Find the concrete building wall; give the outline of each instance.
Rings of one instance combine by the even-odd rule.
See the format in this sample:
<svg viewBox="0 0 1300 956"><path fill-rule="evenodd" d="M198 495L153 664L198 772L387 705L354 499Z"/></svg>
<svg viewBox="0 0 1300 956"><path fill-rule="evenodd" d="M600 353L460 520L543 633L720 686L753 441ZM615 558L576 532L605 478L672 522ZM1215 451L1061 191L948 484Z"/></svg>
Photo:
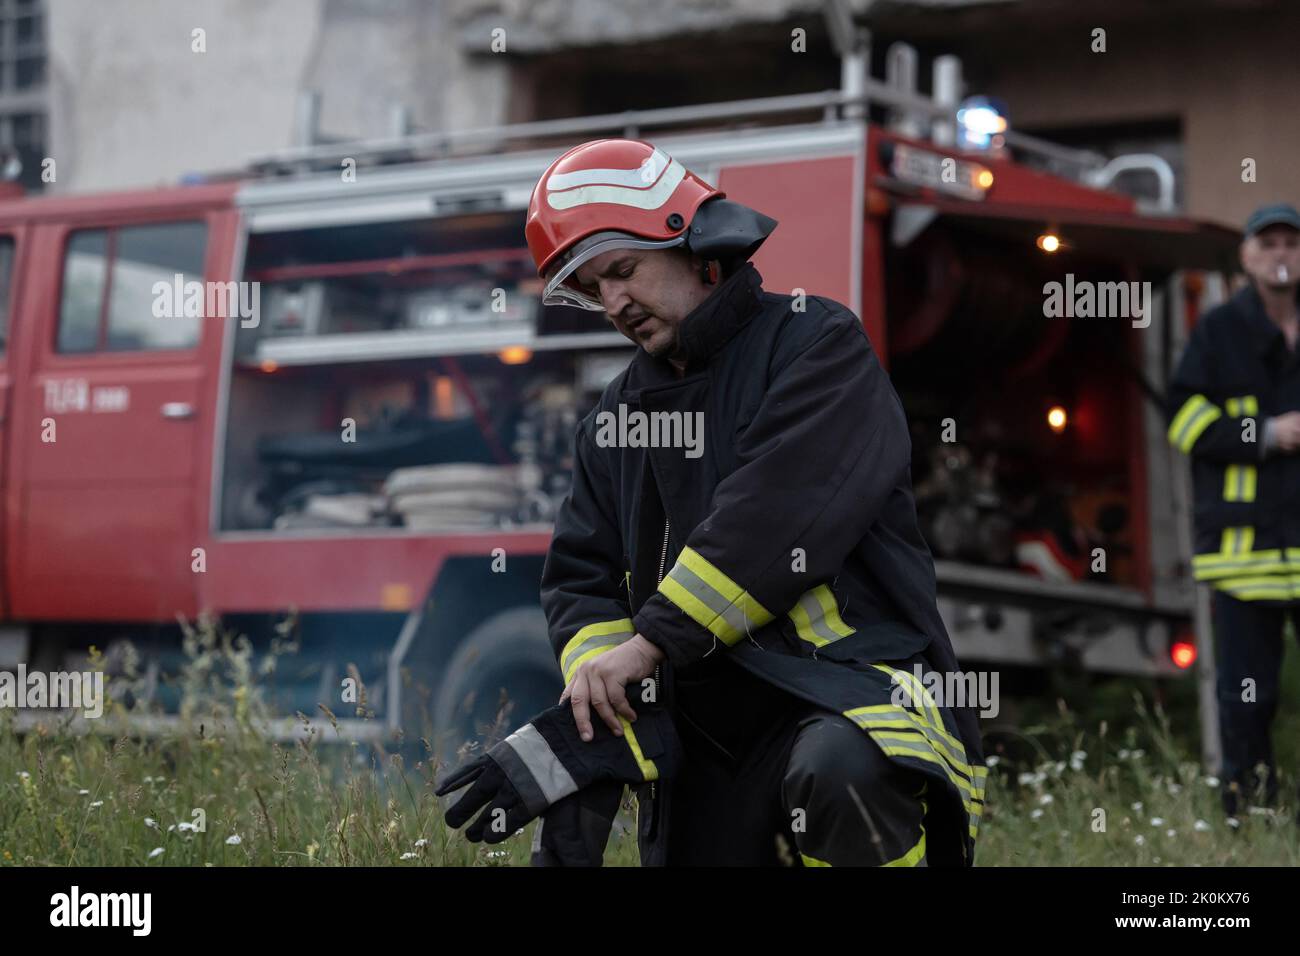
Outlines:
<svg viewBox="0 0 1300 956"><path fill-rule="evenodd" d="M109 4L89 4L72 0L49 0L50 155L57 162L57 182L48 188L57 192L97 190L172 182L182 173L240 166L250 153L289 142L295 94L317 39L321 8L320 0L282 0L270 4L252 0L122 0ZM206 30L206 53L191 51L193 29Z"/></svg>
<svg viewBox="0 0 1300 956"><path fill-rule="evenodd" d="M509 70L504 58L490 56L489 37L459 36L445 3L419 0L118 0L111 3L49 0L50 118L49 155L56 160L57 179L49 191L79 192L173 183L184 173L241 169L250 158L294 144L296 104L302 90L320 93L319 131L335 139L387 136L394 104L407 104L416 130L504 123L509 99ZM206 53L192 51L192 30L205 29Z"/></svg>

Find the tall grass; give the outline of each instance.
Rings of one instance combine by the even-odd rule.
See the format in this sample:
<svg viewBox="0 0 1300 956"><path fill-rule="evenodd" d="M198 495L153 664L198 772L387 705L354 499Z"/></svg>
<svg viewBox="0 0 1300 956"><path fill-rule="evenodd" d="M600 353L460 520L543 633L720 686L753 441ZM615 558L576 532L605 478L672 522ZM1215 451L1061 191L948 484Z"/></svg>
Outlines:
<svg viewBox="0 0 1300 956"><path fill-rule="evenodd" d="M495 847L471 844L444 825L433 785L444 767L426 738L359 743L324 706L316 723L299 714L300 740L276 742L262 687L282 655L295 650L287 634L260 658L249 643L205 618L186 628L180 721L160 738L135 735L126 718L145 711L134 699L139 680L129 660L126 679L114 681L104 717L84 725L60 716L19 732L14 711L0 711L0 865L258 866L502 866L527 864L532 827ZM1103 720L1094 726L1063 706L1033 727L997 736L977 857L979 865L1297 865L1300 849L1288 806L1280 815L1245 814L1234 828L1222 818L1214 779L1206 778L1164 711L1139 694L1125 726ZM636 865L637 849L625 821L620 821L606 857L608 864ZM510 727L484 728L490 740ZM104 667L103 657L92 653L92 666Z"/></svg>

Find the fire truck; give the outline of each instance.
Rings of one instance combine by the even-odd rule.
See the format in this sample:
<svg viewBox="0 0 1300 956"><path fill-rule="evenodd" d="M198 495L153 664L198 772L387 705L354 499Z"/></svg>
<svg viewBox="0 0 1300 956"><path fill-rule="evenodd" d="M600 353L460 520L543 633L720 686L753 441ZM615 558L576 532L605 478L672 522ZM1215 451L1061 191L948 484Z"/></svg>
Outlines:
<svg viewBox="0 0 1300 956"><path fill-rule="evenodd" d="M239 171L168 188L85 196L5 197L0 204L0 667L76 667L90 648L132 643L155 674L158 713L173 709L181 621L205 612L264 647L291 614L299 651L276 672L277 707L319 718L324 703L357 740L424 725L465 738L510 699L520 720L554 702L561 687L537 593L553 516L567 489L575 424L634 352L601 314L543 305L522 229L530 191L549 162L573 143L610 134L650 139L709 182L781 223L754 260L768 290L836 298L858 313L910 416L918 510L937 563L940 609L963 667L1051 668L1162 676L1184 674L1196 655L1185 476L1167 444L1158 398L1193 317L1224 295L1238 236L1173 214L1169 168L1151 156L1110 159L1003 129L985 150L960 147L952 83L936 82L934 97L859 73L839 91L288 149ZM1047 284L1151 283L1147 325L1117 317L1051 318L1043 308ZM363 682L373 720L354 720L338 689L349 674ZM1154 204L1116 189L1136 171L1161 187Z"/></svg>

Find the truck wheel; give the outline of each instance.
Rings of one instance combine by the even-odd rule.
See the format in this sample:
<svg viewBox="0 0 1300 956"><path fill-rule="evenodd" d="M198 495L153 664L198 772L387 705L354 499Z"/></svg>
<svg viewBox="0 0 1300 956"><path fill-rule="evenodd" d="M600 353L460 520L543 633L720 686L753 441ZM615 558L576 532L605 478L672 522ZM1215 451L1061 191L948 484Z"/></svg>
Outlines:
<svg viewBox="0 0 1300 956"><path fill-rule="evenodd" d="M556 702L564 686L549 642L547 622L539 606L518 607L500 613L481 624L462 643L446 667L434 704L434 742L442 759L456 764L456 751L468 741L490 746Z"/></svg>

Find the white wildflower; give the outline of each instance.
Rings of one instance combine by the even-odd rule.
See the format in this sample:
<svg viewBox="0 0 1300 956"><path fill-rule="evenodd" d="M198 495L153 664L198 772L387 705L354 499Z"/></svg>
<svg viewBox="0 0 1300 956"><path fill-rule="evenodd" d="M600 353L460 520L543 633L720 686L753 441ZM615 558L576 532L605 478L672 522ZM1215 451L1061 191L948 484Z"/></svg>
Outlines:
<svg viewBox="0 0 1300 956"><path fill-rule="evenodd" d="M157 847L150 851L148 855L148 859L153 859L163 855L165 851L163 847Z"/></svg>
<svg viewBox="0 0 1300 956"><path fill-rule="evenodd" d="M228 837L225 841L226 845L235 846L241 845L242 841L241 837L237 834Z"/></svg>
<svg viewBox="0 0 1300 956"><path fill-rule="evenodd" d="M417 855L416 853L407 851L400 855L400 859L405 860L414 859Z"/></svg>
<svg viewBox="0 0 1300 956"><path fill-rule="evenodd" d="M1210 825L1205 820L1199 819L1194 822L1193 829L1197 832L1205 832L1211 829Z"/></svg>

